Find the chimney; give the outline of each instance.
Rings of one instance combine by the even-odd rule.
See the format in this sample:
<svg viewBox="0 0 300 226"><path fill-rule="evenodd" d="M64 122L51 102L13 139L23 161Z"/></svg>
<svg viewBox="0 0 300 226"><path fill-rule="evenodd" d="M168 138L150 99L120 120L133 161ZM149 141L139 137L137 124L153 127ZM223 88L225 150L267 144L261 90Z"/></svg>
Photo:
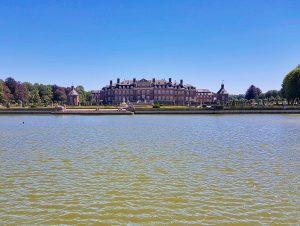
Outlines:
<svg viewBox="0 0 300 226"><path fill-rule="evenodd" d="M222 83L221 86L222 89L224 89L224 83Z"/></svg>
<svg viewBox="0 0 300 226"><path fill-rule="evenodd" d="M110 88L112 85L112 80L110 80Z"/></svg>
<svg viewBox="0 0 300 226"><path fill-rule="evenodd" d="M183 80L181 78L180 83L180 85L183 86Z"/></svg>
<svg viewBox="0 0 300 226"><path fill-rule="evenodd" d="M133 78L133 83L136 83L136 78Z"/></svg>
<svg viewBox="0 0 300 226"><path fill-rule="evenodd" d="M172 79L170 77L169 79L169 83L172 83Z"/></svg>
<svg viewBox="0 0 300 226"><path fill-rule="evenodd" d="M120 78L117 78L117 83L120 83Z"/></svg>
<svg viewBox="0 0 300 226"><path fill-rule="evenodd" d="M153 84L155 84L155 78L153 78L152 81Z"/></svg>

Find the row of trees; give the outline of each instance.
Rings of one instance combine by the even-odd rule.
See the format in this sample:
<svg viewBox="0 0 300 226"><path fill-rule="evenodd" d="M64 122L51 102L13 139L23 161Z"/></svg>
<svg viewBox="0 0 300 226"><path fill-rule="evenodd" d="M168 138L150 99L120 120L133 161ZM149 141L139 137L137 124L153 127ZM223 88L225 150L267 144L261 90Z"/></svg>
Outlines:
<svg viewBox="0 0 300 226"><path fill-rule="evenodd" d="M62 87L55 85L46 85L37 83L33 84L29 82L21 82L17 81L13 78L9 77L4 80L0 80L0 104L11 104L15 103L18 104L22 103L23 106L30 105L42 105L46 106L51 105L54 103L58 103L62 104L67 101L67 94L71 91L71 87ZM83 86L77 86L75 90L79 93L81 104L88 104L91 100L91 93L85 91Z"/></svg>
<svg viewBox="0 0 300 226"><path fill-rule="evenodd" d="M265 99L273 99L284 98L282 95L281 91L275 90L270 90L263 94L260 88L253 85L251 85L247 90L245 94L234 95L230 95L230 99L240 100L244 99L246 100Z"/></svg>
<svg viewBox="0 0 300 226"><path fill-rule="evenodd" d="M250 86L247 90L245 94L235 95L231 95L231 101L234 100L236 101L248 103L246 100L269 100L273 101L274 100L276 101L286 99L286 100L289 104L300 103L300 65L297 66L297 67L286 75L283 81L281 90L270 90L263 94L260 88L253 85Z"/></svg>
<svg viewBox="0 0 300 226"><path fill-rule="evenodd" d="M281 98L283 97L281 93L281 91L275 90L270 90L263 94L260 88L253 85L251 85L248 89L245 94L245 99L249 100L254 99L261 99L276 98L280 97Z"/></svg>

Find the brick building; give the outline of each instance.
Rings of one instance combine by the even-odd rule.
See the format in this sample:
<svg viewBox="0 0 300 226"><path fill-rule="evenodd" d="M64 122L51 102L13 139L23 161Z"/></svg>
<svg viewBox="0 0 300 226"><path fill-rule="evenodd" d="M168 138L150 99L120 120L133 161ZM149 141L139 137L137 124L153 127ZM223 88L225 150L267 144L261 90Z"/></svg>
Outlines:
<svg viewBox="0 0 300 226"><path fill-rule="evenodd" d="M67 96L67 104L70 105L80 105L80 101L78 92L75 89L73 85L71 88L71 89L70 93Z"/></svg>
<svg viewBox="0 0 300 226"><path fill-rule="evenodd" d="M220 90L216 93L216 99L218 103L223 103L221 104L227 103L229 98L229 94L226 90L223 83L222 82Z"/></svg>
<svg viewBox="0 0 300 226"><path fill-rule="evenodd" d="M214 93L207 89L197 89L196 94L196 102L199 104L210 104L215 102L216 100L216 95Z"/></svg>
<svg viewBox="0 0 300 226"><path fill-rule="evenodd" d="M188 84L184 84L182 79L179 83L177 82L173 82L171 78L167 80L163 79L162 80L158 80L154 78L151 80L142 79L140 80L135 79L122 81L118 78L115 84L111 79L109 84L100 90L96 90L92 91L92 104L99 104L101 103L106 104L118 104L124 101L126 102L139 103L154 103L158 102L162 104L181 105L185 105L203 103L213 103L216 99L216 95L208 90L204 89L196 90L196 87Z"/></svg>

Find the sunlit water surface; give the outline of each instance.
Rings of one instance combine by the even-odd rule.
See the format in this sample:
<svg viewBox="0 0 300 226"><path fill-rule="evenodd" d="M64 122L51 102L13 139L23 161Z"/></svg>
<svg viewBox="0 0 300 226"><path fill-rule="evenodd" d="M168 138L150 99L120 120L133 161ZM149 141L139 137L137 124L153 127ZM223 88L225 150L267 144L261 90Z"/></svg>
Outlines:
<svg viewBox="0 0 300 226"><path fill-rule="evenodd" d="M47 225L68 224L147 225L164 224L185 225L189 224L202 225L300 225L300 115L236 115L234 116L54 116L0 116L0 225Z"/></svg>

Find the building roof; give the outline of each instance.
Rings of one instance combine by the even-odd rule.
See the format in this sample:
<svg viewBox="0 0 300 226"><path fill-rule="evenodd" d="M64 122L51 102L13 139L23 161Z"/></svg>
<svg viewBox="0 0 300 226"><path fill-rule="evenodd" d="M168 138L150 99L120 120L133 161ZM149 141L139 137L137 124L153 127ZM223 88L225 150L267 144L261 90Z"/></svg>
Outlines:
<svg viewBox="0 0 300 226"><path fill-rule="evenodd" d="M124 81L120 81L120 83L113 83L113 85L118 85L116 84L123 85L129 85L134 84L133 80L122 80ZM155 80L155 84L154 82L155 85L165 84L169 83L164 79L160 79L162 80ZM136 82L148 82L152 83L152 80L140 79L142 80L136 80Z"/></svg>
<svg viewBox="0 0 300 226"><path fill-rule="evenodd" d="M228 93L224 87L224 84L222 84L220 90L216 93L219 94L228 94Z"/></svg>
<svg viewBox="0 0 300 226"><path fill-rule="evenodd" d="M120 81L116 83L112 83L102 88L105 89L113 89L117 88L121 89L125 88L131 88L135 87L137 83L143 82L150 83L150 86L159 88L178 87L195 89L195 87L189 84L186 84L184 85L180 83L170 81L169 79L168 81L165 79L152 79L148 80L143 78L143 79L138 80L136 79L134 83L134 80L126 80Z"/></svg>
<svg viewBox="0 0 300 226"><path fill-rule="evenodd" d="M210 90L206 89L197 89L197 92L204 93L212 93Z"/></svg>
<svg viewBox="0 0 300 226"><path fill-rule="evenodd" d="M69 96L79 96L78 92L75 90L73 86L72 85L72 89L68 95Z"/></svg>

